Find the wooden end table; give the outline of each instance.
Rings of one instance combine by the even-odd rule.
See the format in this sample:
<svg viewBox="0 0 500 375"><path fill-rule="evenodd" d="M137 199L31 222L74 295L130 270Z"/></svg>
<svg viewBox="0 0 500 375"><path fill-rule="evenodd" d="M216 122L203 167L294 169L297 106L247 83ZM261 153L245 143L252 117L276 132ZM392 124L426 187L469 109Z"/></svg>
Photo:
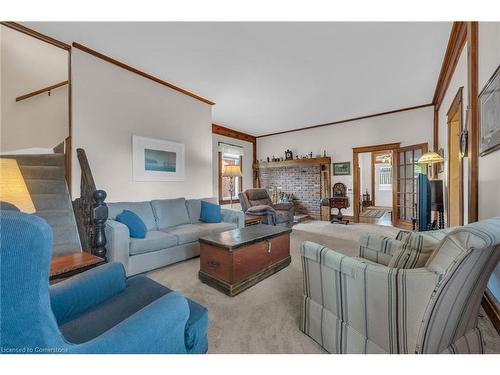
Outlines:
<svg viewBox="0 0 500 375"><path fill-rule="evenodd" d="M80 252L72 254L64 256L53 258L51 262L50 273L50 281L52 281L66 278L85 271L105 263L105 260L90 253L86 252Z"/></svg>
<svg viewBox="0 0 500 375"><path fill-rule="evenodd" d="M221 291L230 296L234 296L247 289L289 265L291 261L290 252L290 228L260 224L236 229L199 238L200 246L200 263L199 280Z"/></svg>
<svg viewBox="0 0 500 375"><path fill-rule="evenodd" d="M245 225L246 227L249 226L260 224L262 220L262 217L260 216L256 216L246 215L245 218Z"/></svg>

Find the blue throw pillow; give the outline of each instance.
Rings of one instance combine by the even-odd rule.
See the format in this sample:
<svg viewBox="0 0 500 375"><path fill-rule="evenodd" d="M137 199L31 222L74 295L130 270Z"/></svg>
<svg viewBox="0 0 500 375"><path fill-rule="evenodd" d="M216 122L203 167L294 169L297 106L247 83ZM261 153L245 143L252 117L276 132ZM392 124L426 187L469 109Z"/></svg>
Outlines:
<svg viewBox="0 0 500 375"><path fill-rule="evenodd" d="M127 210L123 210L123 212L116 216L116 221L122 223L128 227L130 235L130 237L135 238L145 238L147 232L147 228L142 219L138 215L131 211Z"/></svg>
<svg viewBox="0 0 500 375"><path fill-rule="evenodd" d="M201 203L201 208L200 219L202 222L211 223L220 223L222 220L221 209L220 205L208 202L202 200Z"/></svg>

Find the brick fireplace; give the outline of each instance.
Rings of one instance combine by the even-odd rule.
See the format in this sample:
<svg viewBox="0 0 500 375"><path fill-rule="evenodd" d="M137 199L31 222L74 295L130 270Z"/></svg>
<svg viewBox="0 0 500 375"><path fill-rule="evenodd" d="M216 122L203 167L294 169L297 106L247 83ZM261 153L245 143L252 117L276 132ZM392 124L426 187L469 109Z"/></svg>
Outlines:
<svg viewBox="0 0 500 375"><path fill-rule="evenodd" d="M330 195L330 158L312 158L314 159L282 161L280 162L258 163L258 174L260 187L270 190L280 187L282 192L287 193L292 193L295 199L294 202L297 213L306 214L312 218L318 220L323 219L320 208L320 203L321 199Z"/></svg>

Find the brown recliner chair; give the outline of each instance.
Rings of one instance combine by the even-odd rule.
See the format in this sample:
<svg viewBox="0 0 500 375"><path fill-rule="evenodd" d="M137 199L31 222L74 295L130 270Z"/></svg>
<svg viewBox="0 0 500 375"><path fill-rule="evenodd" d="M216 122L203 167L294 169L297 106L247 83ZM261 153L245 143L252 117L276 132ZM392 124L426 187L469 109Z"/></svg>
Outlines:
<svg viewBox="0 0 500 375"><path fill-rule="evenodd" d="M277 225L289 227L293 227L294 209L293 203L283 203L273 204L271 199L266 189L254 188L256 189L249 189L239 194L240 204L245 214L251 216L258 216L262 217L262 223L272 225Z"/></svg>

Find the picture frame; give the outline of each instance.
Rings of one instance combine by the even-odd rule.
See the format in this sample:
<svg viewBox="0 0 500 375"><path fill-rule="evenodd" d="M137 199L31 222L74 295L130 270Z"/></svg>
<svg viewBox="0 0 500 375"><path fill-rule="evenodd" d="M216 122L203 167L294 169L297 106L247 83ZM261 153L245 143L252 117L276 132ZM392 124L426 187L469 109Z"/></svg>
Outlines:
<svg viewBox="0 0 500 375"><path fill-rule="evenodd" d="M350 161L346 162L333 163L333 175L336 176L349 175L351 174Z"/></svg>
<svg viewBox="0 0 500 375"><path fill-rule="evenodd" d="M499 65L493 74L483 88L479 96L480 127L479 142L479 150L480 156L484 156L496 150L500 149L500 67Z"/></svg>
<svg viewBox="0 0 500 375"><path fill-rule="evenodd" d="M185 144L171 141L132 135L133 177L134 181L184 181L185 175Z"/></svg>

